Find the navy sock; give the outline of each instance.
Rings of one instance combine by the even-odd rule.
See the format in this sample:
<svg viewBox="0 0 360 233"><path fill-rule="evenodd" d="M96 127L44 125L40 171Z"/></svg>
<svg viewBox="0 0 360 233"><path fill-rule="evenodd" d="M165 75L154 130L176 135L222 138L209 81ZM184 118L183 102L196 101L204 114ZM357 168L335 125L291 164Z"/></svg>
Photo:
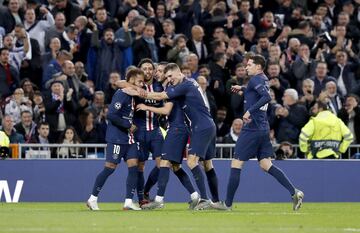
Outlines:
<svg viewBox="0 0 360 233"><path fill-rule="evenodd" d="M128 174L126 182L126 198L128 199L132 199L135 192L135 190L137 186L138 172L138 168L137 166L133 166L128 168Z"/></svg>
<svg viewBox="0 0 360 233"><path fill-rule="evenodd" d="M234 197L235 194L240 182L240 179L241 169L235 168L231 168L231 171L227 188L227 192L225 204L229 207L232 206L233 201Z"/></svg>
<svg viewBox="0 0 360 233"><path fill-rule="evenodd" d="M158 184L158 188L157 195L163 197L165 193L166 187L169 179L170 169L171 168L165 167L160 167L159 171Z"/></svg>
<svg viewBox="0 0 360 233"><path fill-rule="evenodd" d="M291 196L295 194L295 188L288 178L281 169L278 168L274 165L272 165L268 171L268 173L274 177L278 182L288 190L291 195Z"/></svg>
<svg viewBox="0 0 360 233"><path fill-rule="evenodd" d="M139 171L138 169L137 176L138 174L137 185L137 190L138 200L141 201L144 199L144 175L143 171Z"/></svg>
<svg viewBox="0 0 360 233"><path fill-rule="evenodd" d="M98 196L98 195L107 179L114 171L115 169L110 168L106 167L104 167L104 168L98 175L95 181L95 182L92 193L93 196Z"/></svg>
<svg viewBox="0 0 360 233"><path fill-rule="evenodd" d="M174 173L178 178L179 180L189 193L190 194L194 193L195 191L194 187L193 186L187 173L181 168L179 170L174 172Z"/></svg>
<svg viewBox="0 0 360 233"><path fill-rule="evenodd" d="M160 170L159 168L155 166L151 171L149 175L144 188L144 192L145 194L150 192L151 188L156 184L158 180L159 170Z"/></svg>
<svg viewBox="0 0 360 233"><path fill-rule="evenodd" d="M212 169L206 172L207 179L210 191L212 195L212 200L213 202L217 202L219 201L218 186L218 182L216 173L213 167Z"/></svg>
<svg viewBox="0 0 360 233"><path fill-rule="evenodd" d="M204 182L204 178L200 167L198 165L191 170L192 173L198 188L199 188L201 198L204 199L208 199L206 191L205 183Z"/></svg>

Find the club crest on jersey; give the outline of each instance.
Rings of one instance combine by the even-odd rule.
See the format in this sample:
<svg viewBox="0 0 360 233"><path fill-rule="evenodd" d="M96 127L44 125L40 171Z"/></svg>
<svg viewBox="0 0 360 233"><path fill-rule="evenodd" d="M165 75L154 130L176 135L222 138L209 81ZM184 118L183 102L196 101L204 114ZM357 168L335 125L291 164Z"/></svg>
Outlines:
<svg viewBox="0 0 360 233"><path fill-rule="evenodd" d="M115 109L119 110L121 107L121 103L120 102L116 102L114 105Z"/></svg>

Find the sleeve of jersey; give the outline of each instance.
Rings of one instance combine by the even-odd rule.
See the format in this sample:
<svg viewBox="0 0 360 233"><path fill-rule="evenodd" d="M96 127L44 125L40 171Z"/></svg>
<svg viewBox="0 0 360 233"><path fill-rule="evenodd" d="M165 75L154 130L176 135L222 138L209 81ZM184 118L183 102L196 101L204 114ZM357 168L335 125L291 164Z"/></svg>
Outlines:
<svg viewBox="0 0 360 233"><path fill-rule="evenodd" d="M132 119L130 119L126 117L123 116L119 117L119 114L117 114L121 109L124 103L126 98L123 96L118 95L114 95L113 99L110 106L109 112L107 116L107 119L115 126L122 130L126 130L130 128L132 124Z"/></svg>
<svg viewBox="0 0 360 233"><path fill-rule="evenodd" d="M186 94L187 91L190 86L187 84L183 82L175 86L170 87L166 89L166 93L169 99L172 99Z"/></svg>
<svg viewBox="0 0 360 233"><path fill-rule="evenodd" d="M339 119L338 121L340 125L341 129L341 134L342 132L343 139L341 143L339 148L339 152L344 153L345 153L348 148L353 141L353 136L349 128L344 124L342 120Z"/></svg>
<svg viewBox="0 0 360 233"><path fill-rule="evenodd" d="M261 97L255 104L251 106L248 110L250 113L251 114L256 110L257 110L269 102L270 102L271 98L269 93L269 89L262 83L255 83L254 87L253 87L256 91Z"/></svg>

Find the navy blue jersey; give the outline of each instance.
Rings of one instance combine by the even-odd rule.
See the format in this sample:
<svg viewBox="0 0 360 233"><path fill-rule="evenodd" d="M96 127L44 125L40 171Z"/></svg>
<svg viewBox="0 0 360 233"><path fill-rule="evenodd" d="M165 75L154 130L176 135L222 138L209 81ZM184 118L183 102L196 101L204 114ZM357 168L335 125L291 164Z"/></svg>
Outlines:
<svg viewBox="0 0 360 233"><path fill-rule="evenodd" d="M109 123L107 127L106 136L106 140L108 143L121 144L131 144L135 143L133 134L129 132L129 129L133 123L133 119L135 103L134 98L126 94L122 90L118 89L115 93L109 106L107 117Z"/></svg>
<svg viewBox="0 0 360 233"><path fill-rule="evenodd" d="M182 105L184 100L184 97L179 97L172 99L168 100L169 103L170 101L173 105L173 107L170 114L169 113L168 119L169 127L183 128L186 127L184 113L182 109ZM172 87L173 86L168 86L166 90L170 87Z"/></svg>
<svg viewBox="0 0 360 233"><path fill-rule="evenodd" d="M204 97L201 88L195 80L185 78L182 82L175 86L170 86L166 91L167 96L171 99L179 97L183 97L184 98L182 102L182 108L189 122L192 132L203 130L215 126L212 118L207 107L206 108Z"/></svg>
<svg viewBox="0 0 360 233"><path fill-rule="evenodd" d="M137 125L138 130L142 130L151 131L155 129L159 128L158 115L150 111L137 111L134 116L134 120L136 127ZM148 92L161 92L164 90L162 84L154 79L152 84L145 84L145 90ZM136 98L136 104L138 104L142 103L149 106L158 107L162 107L163 105L163 101L159 101L146 99Z"/></svg>
<svg viewBox="0 0 360 233"><path fill-rule="evenodd" d="M251 78L244 93L245 105L245 111L249 111L250 113L251 122L244 125L244 129L253 130L268 130L270 129L267 117L267 112L268 104L271 99L269 92L270 92L269 87L269 81L265 74L261 73L261 74L256 75Z"/></svg>

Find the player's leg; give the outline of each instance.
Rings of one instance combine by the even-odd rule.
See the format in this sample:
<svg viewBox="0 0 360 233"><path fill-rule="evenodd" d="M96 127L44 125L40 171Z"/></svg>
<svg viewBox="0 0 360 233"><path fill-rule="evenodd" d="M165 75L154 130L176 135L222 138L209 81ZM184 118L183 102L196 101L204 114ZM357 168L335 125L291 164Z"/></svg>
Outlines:
<svg viewBox="0 0 360 233"><path fill-rule="evenodd" d="M226 207L230 207L232 206L235 194L240 183L240 177L242 168L245 161L242 161L238 159L233 159L231 163L231 169L228 183L227 190L226 199L224 205L225 203Z"/></svg>
<svg viewBox="0 0 360 233"><path fill-rule="evenodd" d="M143 204L144 200L144 185L145 181L144 177L145 161L143 161L139 160L138 164L137 177L137 193L138 199L140 206Z"/></svg>
<svg viewBox="0 0 360 233"><path fill-rule="evenodd" d="M105 165L103 169L98 175L95 181L93 188L92 193L87 202L87 206L92 210L99 210L97 202L98 196L100 192L108 177L113 173L121 159L120 154L120 145L109 143L107 144L106 153L106 160Z"/></svg>
<svg viewBox="0 0 360 233"><path fill-rule="evenodd" d="M206 200L208 199L207 192L206 194L206 189L205 185L204 178L202 171L199 165L199 157L194 154L189 154L187 160L187 164L189 168L190 168L197 186L200 192L201 199Z"/></svg>
<svg viewBox="0 0 360 233"><path fill-rule="evenodd" d="M152 187L157 183L160 169L160 163L161 159L160 156L157 156L155 159L156 164L151 171L146 181L144 188L144 199L150 200L149 199L149 194Z"/></svg>
<svg viewBox="0 0 360 233"><path fill-rule="evenodd" d="M137 207L133 202L133 198L135 191L137 187L137 181L138 175L137 177L138 171L138 159L136 158L130 158L132 159L127 159L126 161L128 168L128 174L126 182L126 197L123 209L126 210L141 210L141 208Z"/></svg>
<svg viewBox="0 0 360 233"><path fill-rule="evenodd" d="M218 185L218 181L217 176L215 170L213 166L212 160L215 156L216 150L216 140L215 136L214 136L208 148L204 162L204 166L205 174L206 174L209 187L212 197L212 202L215 203L219 202Z"/></svg>
<svg viewBox="0 0 360 233"><path fill-rule="evenodd" d="M190 195L191 200L189 203L189 209L194 209L194 208L198 203L200 200L200 195L195 190L192 184L188 175L181 166L181 164L177 163L172 163L172 168L174 173L185 188L189 193Z"/></svg>

